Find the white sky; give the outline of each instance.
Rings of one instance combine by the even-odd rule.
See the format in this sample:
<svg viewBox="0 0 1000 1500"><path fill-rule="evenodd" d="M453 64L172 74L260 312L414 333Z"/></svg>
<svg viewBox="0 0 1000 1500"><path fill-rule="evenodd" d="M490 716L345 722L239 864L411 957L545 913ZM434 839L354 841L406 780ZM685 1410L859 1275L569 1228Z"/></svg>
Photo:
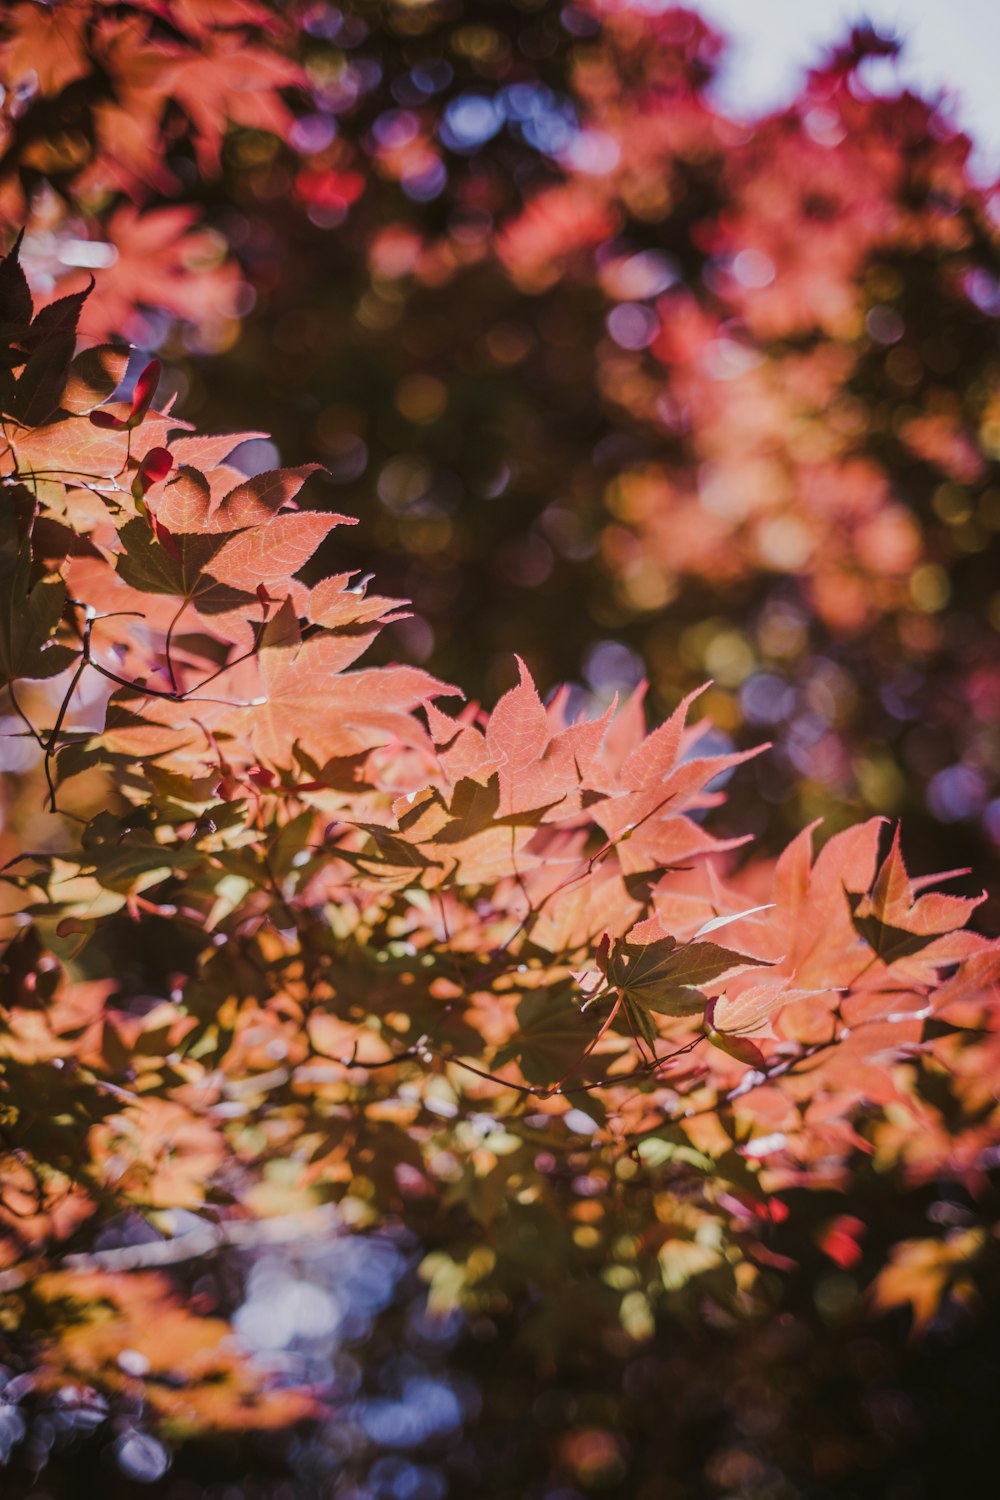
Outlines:
<svg viewBox="0 0 1000 1500"><path fill-rule="evenodd" d="M752 114L789 102L805 69L817 61L828 43L844 39L851 25L870 20L881 32L897 33L904 41L903 56L897 65L886 65L900 82L931 94L944 90L954 99L956 119L977 144L975 160L980 178L1000 177L1000 0L696 0L696 8L730 37L730 50L718 93L730 108Z"/></svg>

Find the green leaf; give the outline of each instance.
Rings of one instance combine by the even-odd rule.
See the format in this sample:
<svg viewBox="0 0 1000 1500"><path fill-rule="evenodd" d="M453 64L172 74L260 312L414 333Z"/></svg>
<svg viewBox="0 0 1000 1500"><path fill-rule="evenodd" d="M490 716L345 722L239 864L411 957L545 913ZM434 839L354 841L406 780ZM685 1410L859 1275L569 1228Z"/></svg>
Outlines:
<svg viewBox="0 0 1000 1500"><path fill-rule="evenodd" d="M528 1082L544 1086L555 1084L584 1053L595 1032L596 1024L579 1010L569 991L540 990L526 995L517 1007L518 1035L500 1049L493 1062L496 1068L516 1060Z"/></svg>
<svg viewBox="0 0 1000 1500"><path fill-rule="evenodd" d="M635 1142L636 1152L645 1164L655 1169L667 1162L679 1162L705 1173L712 1173L716 1165L712 1157L694 1147L682 1128L677 1125L662 1125L641 1134Z"/></svg>
<svg viewBox="0 0 1000 1500"><path fill-rule="evenodd" d="M189 869L202 863L205 857L202 851L189 845L173 848L150 842L143 843L102 844L88 851L81 861L81 869L93 874L101 886L122 895L134 894L157 884L179 869Z"/></svg>
<svg viewBox="0 0 1000 1500"><path fill-rule="evenodd" d="M296 861L303 852L307 853L310 861L315 861L315 852L308 849L313 830L314 818L312 812L306 811L299 814L280 828L276 836L270 841L267 851L267 864L269 872L276 881L283 881L296 867Z"/></svg>
<svg viewBox="0 0 1000 1500"><path fill-rule="evenodd" d="M628 996L623 996L623 1008L627 1014L625 1030L629 1030L627 1022L631 1022L631 1028L647 1045L654 1053L659 1040L659 1036L655 1025L648 1011L641 1004L637 1004Z"/></svg>
<svg viewBox="0 0 1000 1500"><path fill-rule="evenodd" d="M671 936L645 944L635 944L623 939L613 942L607 959L605 972L609 984L618 988L626 1000L674 1017L696 1015L704 1009L706 998L697 987L736 967L763 964L762 960L710 943L693 942L681 945Z"/></svg>
<svg viewBox="0 0 1000 1500"><path fill-rule="evenodd" d="M32 562L29 542L19 540L12 506L0 510L0 686L21 679L45 679L63 672L77 660L79 654L67 646L50 644L50 638L58 625L66 599L66 589L61 579L42 579L29 589Z"/></svg>

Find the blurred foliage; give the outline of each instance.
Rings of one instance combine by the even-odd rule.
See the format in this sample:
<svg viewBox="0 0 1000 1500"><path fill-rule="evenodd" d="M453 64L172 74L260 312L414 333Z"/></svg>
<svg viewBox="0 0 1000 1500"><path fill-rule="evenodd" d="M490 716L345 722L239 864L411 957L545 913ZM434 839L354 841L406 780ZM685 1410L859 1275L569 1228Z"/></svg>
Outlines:
<svg viewBox="0 0 1000 1500"><path fill-rule="evenodd" d="M720 39L693 16L626 7L603 16L536 6L459 9L430 6L309 12L306 58L313 112L300 116L293 155L274 138L238 134L227 149L224 189L207 203L215 225L244 264L256 301L237 342L209 366L187 370L183 409L207 424L266 426L287 461L326 460L342 503L362 520L345 554L416 606L415 618L389 633L383 651L424 663L489 700L505 685L515 644L545 689L570 679L601 700L648 674L658 715L708 674L714 721L742 746L770 734L777 748L756 770L736 820L778 846L805 820L901 812L919 859L981 865L996 843L999 691L996 668L998 261L992 197L968 176L968 142L924 100L866 92L866 60L891 48L862 32L811 77L792 107L748 129L724 117L707 94Z"/></svg>

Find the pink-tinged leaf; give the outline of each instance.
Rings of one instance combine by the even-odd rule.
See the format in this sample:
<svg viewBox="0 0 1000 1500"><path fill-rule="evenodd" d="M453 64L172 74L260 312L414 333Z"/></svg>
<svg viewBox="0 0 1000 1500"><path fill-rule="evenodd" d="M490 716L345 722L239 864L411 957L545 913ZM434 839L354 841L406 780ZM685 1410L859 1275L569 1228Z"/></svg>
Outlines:
<svg viewBox="0 0 1000 1500"><path fill-rule="evenodd" d="M284 606L266 628L258 664L263 687L262 701L247 711L258 760L289 767L296 740L313 755L347 754L392 740L426 745L426 734L412 712L431 697L452 695L456 690L414 667L392 666L344 672L376 634L377 626L349 635L322 634L302 642L292 613Z"/></svg>
<svg viewBox="0 0 1000 1500"><path fill-rule="evenodd" d="M810 904L821 909L828 903L831 910L842 903L841 885L854 892L864 892L870 889L875 871L881 830L886 820L881 817L874 817L865 823L844 830L834 835L822 849L816 859L811 878Z"/></svg>
<svg viewBox="0 0 1000 1500"><path fill-rule="evenodd" d="M122 426L109 430L89 420L85 422L75 416L18 433L12 443L19 467L36 471L60 471L72 475L88 474L111 478L120 475L125 468L129 452L128 435ZM156 414L149 416L143 427L132 434L131 456L138 461L150 447L165 445L169 438L176 421L164 422Z"/></svg>
<svg viewBox="0 0 1000 1500"><path fill-rule="evenodd" d="M452 743L462 731L463 725L457 720L452 718L441 710L431 701L424 706L433 743L437 746L444 746Z"/></svg>
<svg viewBox="0 0 1000 1500"><path fill-rule="evenodd" d="M644 706L648 683L642 680L625 700L607 731L602 748L602 758L612 770L617 770L632 751L642 744L646 736L646 716Z"/></svg>
<svg viewBox="0 0 1000 1500"><path fill-rule="evenodd" d="M704 692L709 684L705 684L688 695L665 723L648 735L624 760L619 773L619 779L624 786L636 788L663 781L676 765L689 707L700 694Z"/></svg>
<svg viewBox="0 0 1000 1500"><path fill-rule="evenodd" d="M439 764L445 777L454 785L465 776L485 783L497 766L487 749L485 737L470 720L475 716L475 704L467 705L458 718L454 719L440 711L433 702L429 701L421 706L427 717L433 743L437 747Z"/></svg>
<svg viewBox="0 0 1000 1500"><path fill-rule="evenodd" d="M571 725L557 733L552 741L547 757L554 777L563 780L566 786L578 783L587 776L599 752L615 716L617 702L616 698L599 718Z"/></svg>
<svg viewBox="0 0 1000 1500"><path fill-rule="evenodd" d="M988 894L985 890L973 897L959 897L936 891L927 893L916 901L913 910L913 925L919 924L921 930L937 933L948 933L962 927L976 909L988 899Z"/></svg>
<svg viewBox="0 0 1000 1500"><path fill-rule="evenodd" d="M529 672L521 658L517 657L520 681L518 685L502 696L492 714L486 732L487 745L502 765L512 770L531 765L547 746L550 736L548 719Z"/></svg>
<svg viewBox="0 0 1000 1500"><path fill-rule="evenodd" d="M916 877L910 877L910 890L914 895L932 886L957 878L973 874L971 867L959 867L948 871Z"/></svg>
<svg viewBox="0 0 1000 1500"><path fill-rule="evenodd" d="M488 752L498 765L505 803L509 803L515 783L518 800L522 800L523 782L530 780L529 773L536 765L550 741L550 728L548 719L531 677L522 660L518 657L520 684L503 695L491 715L486 731L486 744Z"/></svg>
<svg viewBox="0 0 1000 1500"><path fill-rule="evenodd" d="M795 919L808 900L812 864L813 836L821 820L815 820L801 831L783 851L775 865L774 886L775 904L786 918Z"/></svg>
<svg viewBox="0 0 1000 1500"><path fill-rule="evenodd" d="M241 432L237 433L206 436L199 435L181 438L174 442L172 446L178 465L188 465L203 471L214 470L240 446L245 442L270 438L269 434L261 432Z"/></svg>
<svg viewBox="0 0 1000 1500"><path fill-rule="evenodd" d="M894 908L908 908L912 903L910 882L902 854L900 839L900 829L898 823L894 832L890 850L879 871L871 893L873 909L886 912Z"/></svg>
<svg viewBox="0 0 1000 1500"><path fill-rule="evenodd" d="M345 518L335 514L316 512L298 512L274 517L266 524L250 528L227 541L213 561L212 570L217 578L236 587L254 591L259 583L270 584L286 581L306 563L334 526L342 523Z"/></svg>
<svg viewBox="0 0 1000 1500"><path fill-rule="evenodd" d="M908 875L900 847L900 832L897 826L890 850L879 871L867 902L871 914L882 923L904 928L913 934L928 935L948 933L963 926L984 896L969 898L951 896L937 891L930 891L918 897L917 890L967 872L953 871L912 881Z"/></svg>
<svg viewBox="0 0 1000 1500"><path fill-rule="evenodd" d="M954 939L948 937L965 923L978 902L974 899L950 897L935 891L916 897L902 858L897 828L890 851L880 868L869 894L844 887L854 929L887 967L904 960L913 960L926 949L934 948L921 962L933 964L962 956L961 951L953 951Z"/></svg>
<svg viewBox="0 0 1000 1500"><path fill-rule="evenodd" d="M719 1032L772 1036L770 1021L785 1005L821 992L786 989L784 979L777 978L746 986L726 993L712 1000L707 1016L708 1023Z"/></svg>
<svg viewBox="0 0 1000 1500"><path fill-rule="evenodd" d="M313 623L329 628L337 628L359 622L378 619L384 623L409 616L405 601L358 590L349 584L354 574L343 573L325 578L311 589L308 602L308 616ZM337 524L353 524L353 518L329 517Z"/></svg>
<svg viewBox="0 0 1000 1500"><path fill-rule="evenodd" d="M706 785L723 772L759 753L755 749L724 756L690 760L680 763L667 778L607 799L595 809L594 817L612 838L627 834L636 849L654 849L666 828L680 821L680 815L686 811L713 806L719 800L717 794L705 790Z"/></svg>
<svg viewBox="0 0 1000 1500"><path fill-rule="evenodd" d="M196 533L213 529L207 524L211 505L211 490L209 482L199 470L182 464L166 488L159 502L158 512L163 522L178 533ZM172 450L176 459L177 447Z"/></svg>
<svg viewBox="0 0 1000 1500"><path fill-rule="evenodd" d="M317 464L308 464L294 468L285 468L264 472L247 480L229 492L216 509L212 519L214 529L223 531L236 530L269 521L280 509L294 499L307 479L323 467ZM352 524L347 518L340 518L347 523Z"/></svg>
<svg viewBox="0 0 1000 1500"><path fill-rule="evenodd" d="M912 957L935 942L938 934L915 932L906 927L897 926L885 921L872 909L873 903L867 898L856 893L845 892L851 911L853 924L858 934L868 943L874 954L888 966L901 959Z"/></svg>

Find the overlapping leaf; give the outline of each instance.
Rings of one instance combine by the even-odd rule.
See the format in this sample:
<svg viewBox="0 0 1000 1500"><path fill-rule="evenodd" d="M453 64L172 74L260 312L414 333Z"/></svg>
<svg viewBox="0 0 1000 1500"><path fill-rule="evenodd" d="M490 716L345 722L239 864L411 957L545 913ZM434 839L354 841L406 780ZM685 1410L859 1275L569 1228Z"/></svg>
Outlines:
<svg viewBox="0 0 1000 1500"><path fill-rule="evenodd" d="M647 943L636 943L623 939L615 940L602 960L602 968L608 983L620 991L624 997L644 1007L671 1016L685 1016L697 1014L704 1010L707 1000L700 987L737 968L760 964L760 960L709 942L678 943L673 937L666 937Z"/></svg>

